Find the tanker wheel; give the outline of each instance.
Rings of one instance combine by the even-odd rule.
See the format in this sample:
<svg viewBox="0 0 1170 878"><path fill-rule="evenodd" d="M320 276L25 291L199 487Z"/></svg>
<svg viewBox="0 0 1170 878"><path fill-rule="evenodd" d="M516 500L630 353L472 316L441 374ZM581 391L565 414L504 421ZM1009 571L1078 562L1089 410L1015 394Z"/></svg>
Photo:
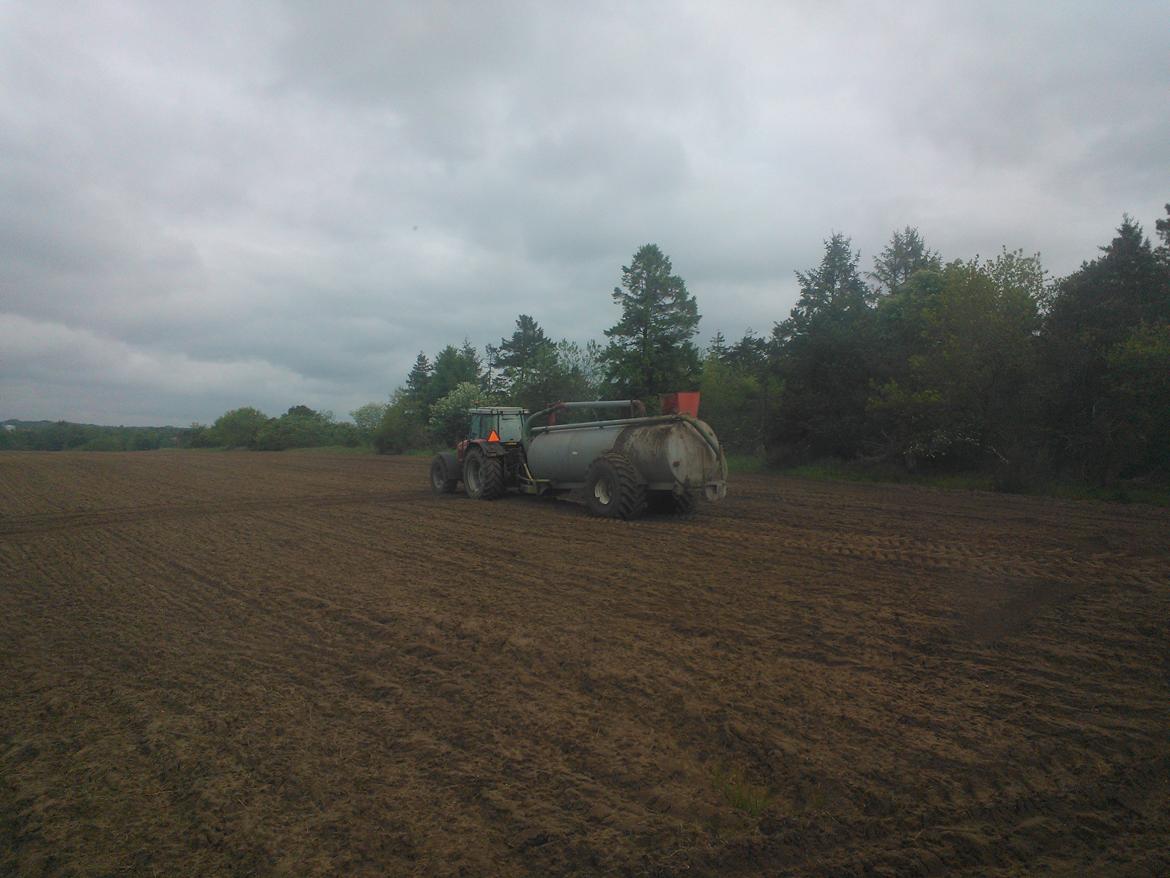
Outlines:
<svg viewBox="0 0 1170 878"><path fill-rule="evenodd" d="M696 507L696 497L689 492L675 493L669 491L656 491L650 496L649 506L650 510L656 513L669 514L676 514L682 516L688 516L694 514Z"/></svg>
<svg viewBox="0 0 1170 878"><path fill-rule="evenodd" d="M601 456L592 463L586 476L585 490L587 507L592 514L600 517L630 519L636 518L644 512L647 504L646 489L632 463L620 453L611 452Z"/></svg>
<svg viewBox="0 0 1170 878"><path fill-rule="evenodd" d="M497 459L488 457L479 450L469 452L465 460L463 470L463 479L467 495L473 499L492 500L496 499L504 493L504 477L501 462Z"/></svg>
<svg viewBox="0 0 1170 878"><path fill-rule="evenodd" d="M433 492L437 494L449 494L455 491L457 484L457 480L448 477L446 465L441 455L436 455L432 462L430 472L431 483Z"/></svg>

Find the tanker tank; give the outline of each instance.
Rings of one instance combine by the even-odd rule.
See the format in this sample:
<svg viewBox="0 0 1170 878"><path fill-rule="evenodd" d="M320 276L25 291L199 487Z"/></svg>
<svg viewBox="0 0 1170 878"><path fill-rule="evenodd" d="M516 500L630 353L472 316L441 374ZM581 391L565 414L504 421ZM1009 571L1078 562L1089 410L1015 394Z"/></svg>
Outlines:
<svg viewBox="0 0 1170 878"><path fill-rule="evenodd" d="M636 469L647 490L695 495L700 493L709 500L722 499L726 493L726 459L713 430L705 422L685 414L668 415L530 428L525 444L527 463L534 478L547 481L557 488L575 488L584 484L591 464L606 453L615 452L624 455Z"/></svg>

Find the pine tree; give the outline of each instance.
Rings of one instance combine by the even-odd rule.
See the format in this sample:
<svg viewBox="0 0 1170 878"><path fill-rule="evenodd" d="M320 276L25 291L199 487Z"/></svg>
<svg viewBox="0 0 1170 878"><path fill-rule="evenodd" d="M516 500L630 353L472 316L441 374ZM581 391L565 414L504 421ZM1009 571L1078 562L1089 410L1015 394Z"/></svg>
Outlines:
<svg viewBox="0 0 1170 878"><path fill-rule="evenodd" d="M837 232L825 243L825 253L819 266L806 272L796 272L801 291L800 297L787 320L777 326L773 333L784 343L808 334L814 323L828 319L836 321L847 321L866 312L874 299L874 293L867 288L858 273L860 254L852 251L850 239Z"/></svg>
<svg viewBox="0 0 1170 878"><path fill-rule="evenodd" d="M479 385L480 375L480 366L478 354L466 339L461 348L457 349L452 345L447 345L436 356L432 375L427 390L427 401L430 406L441 399L461 384L468 383Z"/></svg>
<svg viewBox="0 0 1170 878"><path fill-rule="evenodd" d="M520 314L516 321L516 328L510 338L501 338L496 359L496 366L500 369L504 384L509 389L518 385L527 386L534 376L534 371L539 364L547 361L547 352L555 347L538 323L530 315Z"/></svg>
<svg viewBox="0 0 1170 878"><path fill-rule="evenodd" d="M408 397L422 403L428 399L428 390L433 371L432 365L424 352L420 351L406 381L406 392Z"/></svg>
<svg viewBox="0 0 1170 878"><path fill-rule="evenodd" d="M867 389L871 375L870 327L874 294L866 287L857 270L860 255L852 251L849 238L835 233L825 244L825 253L819 266L806 272L796 272L802 292L788 319L773 329L772 347L776 354L776 377L784 384L773 434L796 458L829 454L846 457L856 454L865 430Z"/></svg>
<svg viewBox="0 0 1170 878"><path fill-rule="evenodd" d="M672 273L671 260L654 244L646 244L638 250L629 266L622 266L622 286L614 288L612 297L622 308L622 316L618 323L604 332L610 340L603 354L608 380L618 393L637 397L693 388L699 379L700 367L698 352L691 339L696 334L700 318L695 299L688 291L684 279Z"/></svg>
<svg viewBox="0 0 1170 878"><path fill-rule="evenodd" d="M1140 340L1147 331L1170 324L1170 263L1152 246L1139 225L1127 215L1110 244L1101 248L1103 254L1057 284L1045 321L1042 338L1048 384L1047 396L1052 402L1047 418L1058 458L1063 462L1082 465L1087 474L1105 483L1114 480L1135 459L1124 436L1131 431L1128 412L1111 372L1111 361L1136 363L1133 354L1151 347Z"/></svg>
<svg viewBox="0 0 1170 878"><path fill-rule="evenodd" d="M725 360L729 349L726 342L726 339L722 331L717 331L708 346L707 351L707 358L713 358L721 362Z"/></svg>
<svg viewBox="0 0 1170 878"><path fill-rule="evenodd" d="M869 278L876 282L876 289L880 292L891 293L900 289L916 271L924 269L941 270L941 259L937 251L932 251L927 248L917 229L908 226L901 232L895 231L889 243L874 261L874 270L868 274Z"/></svg>

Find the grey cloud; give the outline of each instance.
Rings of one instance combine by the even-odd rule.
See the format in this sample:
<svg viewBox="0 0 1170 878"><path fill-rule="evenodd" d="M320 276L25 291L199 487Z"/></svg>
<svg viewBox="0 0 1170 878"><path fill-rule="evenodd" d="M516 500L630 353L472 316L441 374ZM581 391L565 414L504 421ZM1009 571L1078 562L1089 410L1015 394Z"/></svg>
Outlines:
<svg viewBox="0 0 1170 878"><path fill-rule="evenodd" d="M552 335L594 339L618 317L608 295L638 245L659 242L699 299L704 335L770 329L796 299L793 271L815 264L831 231L850 233L866 267L893 229L912 223L948 258L994 253L1003 245L1041 251L1050 270L1066 274L1107 240L1124 210L1150 223L1168 197L1162 152L1170 138L1162 4L955 5L792 4L434 4L128 3L84 9L20 2L0 7L0 415L134 422L209 420L231 405L254 404L273 414L299 402L343 413L401 383L416 353L469 339L478 346L507 334L517 313L532 313Z"/></svg>

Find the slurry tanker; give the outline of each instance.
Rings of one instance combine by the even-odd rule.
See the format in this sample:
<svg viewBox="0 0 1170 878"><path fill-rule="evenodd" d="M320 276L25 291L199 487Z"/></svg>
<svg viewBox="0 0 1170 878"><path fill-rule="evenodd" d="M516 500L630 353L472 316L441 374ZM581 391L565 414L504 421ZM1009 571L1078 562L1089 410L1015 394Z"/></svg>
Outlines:
<svg viewBox="0 0 1170 878"><path fill-rule="evenodd" d="M633 520L649 508L686 513L693 511L698 500L718 501L726 495L727 461L713 429L697 417L698 393L681 393L664 396L662 415L646 416L644 404L637 400L561 402L532 414L520 407L488 406L469 409L469 435L452 451L437 454L429 472L435 493L454 493L461 481L468 497L493 501L511 490L534 495L569 495L584 501L592 515ZM620 417L575 421L581 415L616 411Z"/></svg>

